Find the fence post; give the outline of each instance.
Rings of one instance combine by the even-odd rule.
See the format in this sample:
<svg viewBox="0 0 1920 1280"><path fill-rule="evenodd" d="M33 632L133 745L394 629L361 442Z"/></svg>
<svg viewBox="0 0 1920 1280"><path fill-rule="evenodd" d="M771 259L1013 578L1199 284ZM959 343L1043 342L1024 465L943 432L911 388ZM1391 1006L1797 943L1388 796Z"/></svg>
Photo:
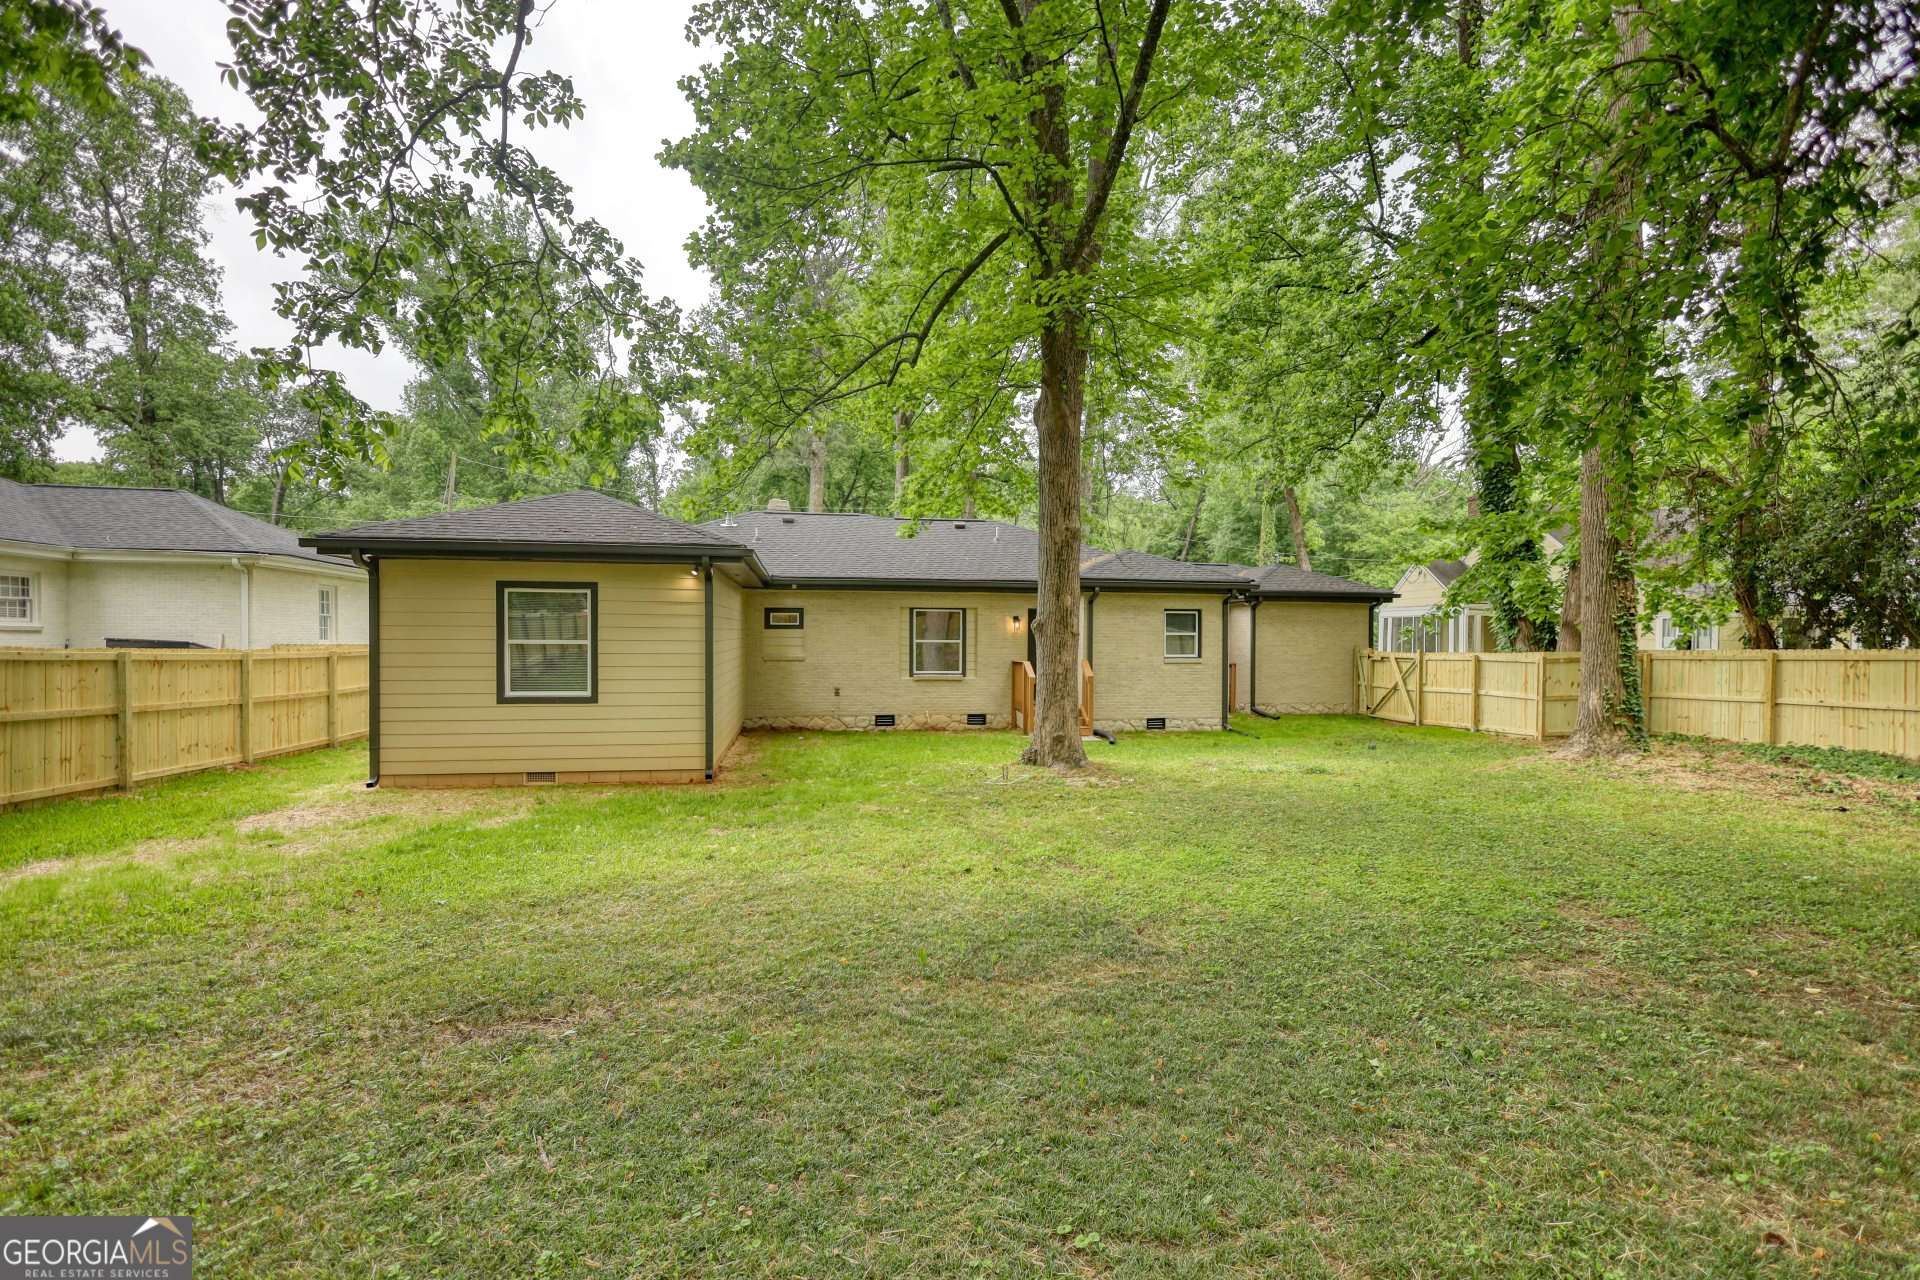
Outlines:
<svg viewBox="0 0 1920 1280"><path fill-rule="evenodd" d="M1764 688L1762 706L1762 730L1761 741L1769 746L1777 742L1777 715L1778 669L1779 650L1773 649L1765 651Z"/></svg>
<svg viewBox="0 0 1920 1280"><path fill-rule="evenodd" d="M116 684L118 717L117 740L118 785L123 789L132 789L134 778L134 755L135 745L133 717L132 652L123 649L118 653L116 663Z"/></svg>
<svg viewBox="0 0 1920 1280"><path fill-rule="evenodd" d="M1413 703L1413 722L1416 727L1423 724L1422 711L1425 684L1424 673L1426 652L1422 649L1416 655Z"/></svg>
<svg viewBox="0 0 1920 1280"><path fill-rule="evenodd" d="M1470 703L1469 726L1470 730L1478 732L1480 724L1481 658L1477 651L1471 654L1470 683L1469 699Z"/></svg>
<svg viewBox="0 0 1920 1280"><path fill-rule="evenodd" d="M243 763L252 763L254 759L252 736L253 718L253 654L250 649L241 653L239 669L238 733L241 759Z"/></svg>
<svg viewBox="0 0 1920 1280"><path fill-rule="evenodd" d="M1536 709L1536 738L1543 744L1546 740L1547 710L1547 654L1543 651L1536 654L1536 688L1537 696Z"/></svg>
<svg viewBox="0 0 1920 1280"><path fill-rule="evenodd" d="M1652 666L1652 652L1639 649L1636 653L1637 672L1639 679L1642 722L1640 727L1645 731L1651 732L1653 689Z"/></svg>
<svg viewBox="0 0 1920 1280"><path fill-rule="evenodd" d="M327 734L330 746L338 747L341 741L340 732L338 661L339 656L338 651L327 654Z"/></svg>

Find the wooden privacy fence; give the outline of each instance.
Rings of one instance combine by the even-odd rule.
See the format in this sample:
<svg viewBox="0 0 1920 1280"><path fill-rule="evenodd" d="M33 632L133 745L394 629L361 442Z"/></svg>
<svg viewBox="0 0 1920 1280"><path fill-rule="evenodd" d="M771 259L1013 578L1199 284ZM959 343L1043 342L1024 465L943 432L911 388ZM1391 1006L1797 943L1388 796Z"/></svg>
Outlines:
<svg viewBox="0 0 1920 1280"><path fill-rule="evenodd" d="M1652 651L1637 655L1649 732L1781 745L1836 746L1920 759L1920 650L1757 650L1753 651ZM1579 654L1400 653L1359 650L1356 654L1357 697L1368 714L1399 722L1501 732L1543 739L1572 732L1579 680Z"/></svg>
<svg viewBox="0 0 1920 1280"><path fill-rule="evenodd" d="M257 651L173 649L105 650L0 649L0 805L108 788L330 745L366 736L368 721L368 662L366 646L293 646Z"/></svg>

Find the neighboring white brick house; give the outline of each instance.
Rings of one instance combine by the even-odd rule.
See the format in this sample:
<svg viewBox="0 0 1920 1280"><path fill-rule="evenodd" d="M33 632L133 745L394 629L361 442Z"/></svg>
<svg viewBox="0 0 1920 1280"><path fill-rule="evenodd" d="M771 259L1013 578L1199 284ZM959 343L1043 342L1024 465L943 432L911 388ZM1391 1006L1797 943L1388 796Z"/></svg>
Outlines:
<svg viewBox="0 0 1920 1280"><path fill-rule="evenodd" d="M0 647L98 647L135 641L172 645L264 648L280 644L367 643L368 631L367 576L350 562L299 547L296 534L178 490L19 484L0 479Z"/></svg>

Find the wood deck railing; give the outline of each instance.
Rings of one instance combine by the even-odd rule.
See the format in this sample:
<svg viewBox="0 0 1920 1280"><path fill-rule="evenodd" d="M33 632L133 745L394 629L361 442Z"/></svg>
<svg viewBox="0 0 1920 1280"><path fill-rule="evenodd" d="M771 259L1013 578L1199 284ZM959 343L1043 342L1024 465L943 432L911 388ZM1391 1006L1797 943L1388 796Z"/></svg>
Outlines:
<svg viewBox="0 0 1920 1280"><path fill-rule="evenodd" d="M1016 732L1032 733L1035 722L1036 677L1032 664L1024 660L1014 660L1011 665L1011 723ZM1095 677L1090 663L1083 659L1081 663L1081 677L1079 702L1081 731L1084 737L1092 733L1095 698Z"/></svg>

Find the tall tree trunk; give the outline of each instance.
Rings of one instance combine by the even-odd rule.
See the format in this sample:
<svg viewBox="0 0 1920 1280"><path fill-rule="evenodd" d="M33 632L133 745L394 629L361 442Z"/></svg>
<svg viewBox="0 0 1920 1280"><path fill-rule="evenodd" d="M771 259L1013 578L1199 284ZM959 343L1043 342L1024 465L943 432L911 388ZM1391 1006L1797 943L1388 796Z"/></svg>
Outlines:
<svg viewBox="0 0 1920 1280"><path fill-rule="evenodd" d="M1263 489L1258 494L1259 518L1259 529L1256 556L1257 563L1262 566L1274 563L1277 559L1276 505L1271 494Z"/></svg>
<svg viewBox="0 0 1920 1280"><path fill-rule="evenodd" d="M1574 732L1564 752L1571 756L1619 754L1640 744L1645 735L1636 668L1637 604L1631 548L1622 544L1621 531L1630 527L1635 442L1639 431L1640 390L1645 364L1643 326L1633 294L1641 232L1633 198L1634 174L1623 160L1615 169L1608 189L1596 193L1593 241L1602 272L1595 314L1610 331L1590 354L1594 442L1581 455L1580 688ZM1614 24L1619 43L1618 63L1632 63L1644 55L1650 43L1644 13L1637 5L1614 9ZM1627 106L1622 95L1609 105L1609 119L1617 125Z"/></svg>
<svg viewBox="0 0 1920 1280"><path fill-rule="evenodd" d="M808 511L813 512L826 512L827 443L824 432L816 429L810 435L808 443Z"/></svg>
<svg viewBox="0 0 1920 1280"><path fill-rule="evenodd" d="M1086 763L1079 726L1080 562L1082 544L1080 498L1082 395L1086 353L1078 314L1067 310L1043 330L1040 343L1041 390L1034 410L1038 448L1039 565L1037 606L1033 635L1036 647L1036 726L1022 761L1059 768L1082 768Z"/></svg>
<svg viewBox="0 0 1920 1280"><path fill-rule="evenodd" d="M913 415L904 409L896 410L894 421L894 474L892 507L895 514L901 514L903 496L910 470L909 444L909 432Z"/></svg>
<svg viewBox="0 0 1920 1280"><path fill-rule="evenodd" d="M1581 632L1580 619L1582 580L1580 561L1576 560L1569 567L1563 590L1562 608L1554 644L1555 649L1560 652L1578 652L1581 648Z"/></svg>
<svg viewBox="0 0 1920 1280"><path fill-rule="evenodd" d="M1469 514L1483 531L1480 540L1492 629L1502 650L1531 651L1553 643L1552 623L1537 623L1526 611L1517 588L1522 578L1539 573L1543 556L1537 541L1516 519L1522 508L1521 459L1508 427L1509 391L1501 362L1501 308L1497 296L1489 301L1484 340L1466 366L1463 408L1476 485L1469 500ZM1483 0L1456 0L1457 57L1464 69L1479 66L1477 43L1484 20ZM1469 157L1465 131L1456 137L1456 157L1464 170Z"/></svg>
<svg viewBox="0 0 1920 1280"><path fill-rule="evenodd" d="M1303 514L1294 487L1290 485L1283 488L1283 497L1288 510L1291 534L1296 562L1300 569L1311 571Z"/></svg>
<svg viewBox="0 0 1920 1280"><path fill-rule="evenodd" d="M281 507L285 492L288 475L288 466L283 463L277 470L270 502L269 523L278 526Z"/></svg>
<svg viewBox="0 0 1920 1280"><path fill-rule="evenodd" d="M1177 558L1183 562L1189 559L1195 538L1198 519L1202 509L1207 491L1203 477L1186 527L1180 552Z"/></svg>

